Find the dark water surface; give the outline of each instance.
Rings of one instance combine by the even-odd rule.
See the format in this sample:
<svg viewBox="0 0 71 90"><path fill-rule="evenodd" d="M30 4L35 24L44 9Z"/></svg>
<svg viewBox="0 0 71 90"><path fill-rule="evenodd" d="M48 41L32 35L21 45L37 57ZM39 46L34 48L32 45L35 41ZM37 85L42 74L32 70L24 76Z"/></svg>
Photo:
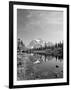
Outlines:
<svg viewBox="0 0 71 90"><path fill-rule="evenodd" d="M25 53L18 53L17 58L17 80L34 80L39 79L37 80L42 79L50 79L59 78L63 78L63 59L59 59L58 57L49 56L45 55L41 54L43 55L37 54L32 54L34 53L29 54Z"/></svg>

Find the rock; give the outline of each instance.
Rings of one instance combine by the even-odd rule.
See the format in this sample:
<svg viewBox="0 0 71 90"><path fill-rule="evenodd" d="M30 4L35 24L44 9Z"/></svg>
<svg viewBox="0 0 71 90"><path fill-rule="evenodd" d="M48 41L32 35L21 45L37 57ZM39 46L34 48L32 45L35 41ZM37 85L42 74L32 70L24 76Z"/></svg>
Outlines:
<svg viewBox="0 0 71 90"><path fill-rule="evenodd" d="M57 66L56 64L56 68L59 68L58 64Z"/></svg>

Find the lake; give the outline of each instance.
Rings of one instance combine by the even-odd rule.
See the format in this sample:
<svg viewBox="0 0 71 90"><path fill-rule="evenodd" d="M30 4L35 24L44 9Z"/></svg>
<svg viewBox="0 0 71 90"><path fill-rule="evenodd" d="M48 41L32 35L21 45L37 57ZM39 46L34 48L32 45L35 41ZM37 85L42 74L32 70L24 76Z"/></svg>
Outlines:
<svg viewBox="0 0 71 90"><path fill-rule="evenodd" d="M63 78L63 59L61 58L50 56L43 54L42 55L40 54L28 53L30 54L26 53L18 53L17 58L17 80L34 80L39 79L37 80L44 79L52 79L59 78Z"/></svg>

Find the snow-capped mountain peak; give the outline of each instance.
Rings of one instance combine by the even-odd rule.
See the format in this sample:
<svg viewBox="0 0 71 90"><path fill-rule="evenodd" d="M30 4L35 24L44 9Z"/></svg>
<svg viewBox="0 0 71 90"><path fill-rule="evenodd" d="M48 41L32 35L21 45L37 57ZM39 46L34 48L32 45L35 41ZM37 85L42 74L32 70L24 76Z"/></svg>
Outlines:
<svg viewBox="0 0 71 90"><path fill-rule="evenodd" d="M27 47L30 48L38 48L42 46L43 46L43 40L39 39L34 39L36 40L32 40Z"/></svg>
<svg viewBox="0 0 71 90"><path fill-rule="evenodd" d="M51 46L54 45L50 42L45 42L44 40L40 39L34 39L36 40L32 40L27 47L33 49L31 48L35 48L44 47L46 43L47 46Z"/></svg>

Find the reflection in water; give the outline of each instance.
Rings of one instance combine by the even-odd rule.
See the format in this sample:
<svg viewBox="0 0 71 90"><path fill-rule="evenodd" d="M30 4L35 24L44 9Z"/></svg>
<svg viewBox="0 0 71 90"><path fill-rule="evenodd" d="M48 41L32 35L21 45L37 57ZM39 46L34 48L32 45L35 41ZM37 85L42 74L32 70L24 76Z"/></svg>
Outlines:
<svg viewBox="0 0 71 90"><path fill-rule="evenodd" d="M20 80L29 80L42 79L46 79L59 78L63 78L63 59L60 57L46 56L48 55L42 54L36 54L30 53L32 54L22 53L24 54L20 53L17 55L17 79Z"/></svg>

